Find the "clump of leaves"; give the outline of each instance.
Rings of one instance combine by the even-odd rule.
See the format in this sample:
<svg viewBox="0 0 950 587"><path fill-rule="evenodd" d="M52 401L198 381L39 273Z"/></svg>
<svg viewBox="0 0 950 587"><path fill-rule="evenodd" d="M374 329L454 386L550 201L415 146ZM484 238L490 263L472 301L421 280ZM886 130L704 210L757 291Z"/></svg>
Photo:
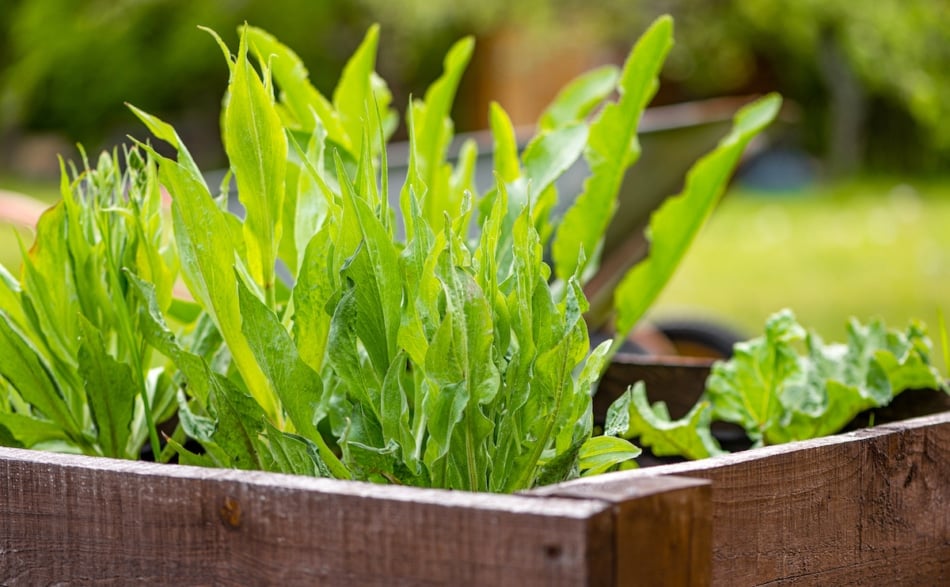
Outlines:
<svg viewBox="0 0 950 587"><path fill-rule="evenodd" d="M610 408L606 432L627 438L637 438L660 455L678 454L690 458L701 458L718 454L719 448L710 434L709 423L714 420L741 425L756 445L781 443L818 437L838 432L862 411L886 406L900 393L909 389L944 389L944 382L930 359L932 345L922 325L914 322L905 331L889 330L879 319L864 325L853 319L848 323L848 341L844 344L825 344L818 335L803 328L789 309L769 317L764 336L735 345L733 359L714 363L702 399L684 419L673 421L656 405L649 407L642 384L628 391Z"/></svg>
<svg viewBox="0 0 950 587"><path fill-rule="evenodd" d="M19 279L0 266L0 444L136 459L147 438L158 447L156 424L172 416L175 406L173 383L162 369L152 369L152 350L140 335L139 297L130 286L128 275L137 275L154 283L155 303L164 310L172 308L172 287L177 271L177 260L171 248L171 231L162 217L160 189L155 166L137 149L102 155L93 169L84 158L84 170L63 170L61 186L62 201L44 213L37 226L36 243L29 252L21 244L22 268Z"/></svg>
<svg viewBox="0 0 950 587"><path fill-rule="evenodd" d="M177 149L177 161L152 153L173 200L172 213L184 280L204 314L200 349L183 343L170 330L148 282L130 277L146 307L146 337L185 375L189 393L180 397L181 423L205 449L201 456L176 446L185 462L459 489L508 492L602 471L637 455L640 450L618 437L592 437L591 390L610 353L610 342L591 350L583 315L588 308L581 286L592 273L623 175L640 153L635 133L641 114L656 90L658 73L671 43L672 23L667 17L654 24L636 45L622 71L608 66L571 83L542 116L537 135L519 155L508 115L495 104L491 110L496 185L481 195L473 184L476 144L467 142L454 166L445 156L454 132L449 114L460 79L474 47L470 38L459 42L446 55L444 74L407 111L410 148L409 171L397 202L389 200L386 143L397 119L386 84L374 72L378 32L372 27L343 72L330 100L309 83L306 70L295 54L262 30L244 27L236 57L219 38L231 75L223 121L224 143L246 216L233 216L212 192L173 128L145 112L134 111L155 135ZM676 216L689 220L679 228L659 223L654 234L655 258L643 280L665 279L718 196L744 145L775 116L779 100L772 96L740 113L734 133L691 173ZM593 170L583 192L561 220L552 216L558 196L555 180L582 155ZM625 327L631 326L651 295L640 296L626 313ZM275 279L277 262L289 270L292 286ZM542 253L553 242L554 274ZM260 73L251 65L249 54L257 55Z"/></svg>

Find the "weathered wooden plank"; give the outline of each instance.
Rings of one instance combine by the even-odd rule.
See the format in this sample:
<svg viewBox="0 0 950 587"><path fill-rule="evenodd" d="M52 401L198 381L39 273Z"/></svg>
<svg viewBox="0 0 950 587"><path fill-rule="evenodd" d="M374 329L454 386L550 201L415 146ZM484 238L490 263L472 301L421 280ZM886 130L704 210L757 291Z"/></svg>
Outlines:
<svg viewBox="0 0 950 587"><path fill-rule="evenodd" d="M391 585L397 584L600 585L613 583L613 515L608 502L594 500L508 496L404 488L266 474L135 463L4 449L0 453L0 585L23 585L77 582L172 584Z"/></svg>
<svg viewBox="0 0 950 587"><path fill-rule="evenodd" d="M713 484L713 583L719 585L765 585L793 583L819 585L929 585L950 584L950 412L826 438L732 454L725 457L619 473L628 477L678 475L709 479ZM587 481L567 483L568 488Z"/></svg>
<svg viewBox="0 0 950 587"><path fill-rule="evenodd" d="M693 534L654 544L643 537L668 535L661 527L673 521L685 529L696 507L708 509L708 482L677 479L643 479L624 484L611 481L590 484L585 490L509 496L407 488L249 472L151 464L0 448L0 585L72 582L174 584L262 584L381 585L408 584L581 585L654 584L617 556L626 555L616 544L634 545L646 561L656 558L650 549L662 548L672 565L684 550L692 556L710 555Z"/></svg>
<svg viewBox="0 0 950 587"><path fill-rule="evenodd" d="M711 486L708 481L675 477L645 477L635 480L621 475L600 477L566 487L562 485L533 490L534 494L587 499L602 499L614 504L616 518L614 543L617 585L707 586L711 579L712 523Z"/></svg>

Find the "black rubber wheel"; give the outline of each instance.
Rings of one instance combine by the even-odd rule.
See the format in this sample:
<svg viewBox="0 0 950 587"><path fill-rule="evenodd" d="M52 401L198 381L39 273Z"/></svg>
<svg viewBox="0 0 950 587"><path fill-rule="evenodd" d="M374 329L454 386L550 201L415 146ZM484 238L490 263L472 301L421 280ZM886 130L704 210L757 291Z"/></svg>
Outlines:
<svg viewBox="0 0 950 587"><path fill-rule="evenodd" d="M733 345L748 338L730 327L703 319L671 319L657 321L652 323L673 345L680 356L687 356L717 358L730 358L733 353Z"/></svg>

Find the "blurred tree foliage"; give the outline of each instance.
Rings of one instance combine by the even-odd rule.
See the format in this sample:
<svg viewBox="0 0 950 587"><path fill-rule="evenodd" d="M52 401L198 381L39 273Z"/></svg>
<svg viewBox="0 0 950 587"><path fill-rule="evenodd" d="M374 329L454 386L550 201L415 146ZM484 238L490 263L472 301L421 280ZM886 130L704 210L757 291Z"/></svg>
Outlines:
<svg viewBox="0 0 950 587"><path fill-rule="evenodd" d="M195 28L198 23L216 29L233 44L239 24L246 21L272 31L302 56L317 87L325 92L370 23L381 22L383 35L377 69L390 84L401 109L412 92L418 94L442 67L440 57L454 38L469 32L487 38L500 27L517 27L532 35L538 52L548 51L564 30L582 25L594 31L600 45L624 50L656 15L669 12L676 19L677 45L669 59L660 100L671 100L777 89L803 107L803 141L816 153L827 155L830 164L845 171L863 163L925 169L947 164L950 144L950 3L943 0L729 0L461 0L446 3L424 0L5 0L0 20L0 129L53 130L89 144L117 139L124 124L136 128L121 102L128 101L172 120L188 132L189 121L197 133L216 132L216 113L227 73L209 37Z"/></svg>
<svg viewBox="0 0 950 587"><path fill-rule="evenodd" d="M860 165L921 170L943 170L950 161L950 3L945 0L877 0L868 3L849 0L609 0L560 0L553 21L570 26L579 19L594 19L606 41L624 46L635 32L660 13L675 16L677 46L673 49L664 74L685 99L737 92L777 90L800 105L803 111L803 138L811 150L825 157L832 171L854 172ZM531 12L531 5L551 6L543 0L517 3L520 11Z"/></svg>
<svg viewBox="0 0 950 587"><path fill-rule="evenodd" d="M232 45L237 46L237 29L245 21L272 31L301 55L317 88L329 93L344 63L375 19L364 5L340 0L306 2L279 0L4 0L0 18L0 139L24 132L52 131L92 148L122 140L126 132L138 130L138 124L122 103L129 102L171 121L202 151L219 157L217 116L228 71L212 38L197 28L199 24L216 30ZM416 43L392 43L393 30L383 42L380 69L404 104L410 90L431 81L441 66L440 57L453 39L449 30L422 38Z"/></svg>
<svg viewBox="0 0 950 587"><path fill-rule="evenodd" d="M744 51L763 60L785 94L799 102L805 109L807 120L824 137L826 154L833 170L852 171L863 161L924 169L946 164L950 146L950 4L942 0L877 0L865 3L848 0L773 0L758 2L742 0L702 2L706 14L692 14L716 33L720 43L744 45ZM716 52L695 52L700 56ZM683 33L687 39L692 27Z"/></svg>

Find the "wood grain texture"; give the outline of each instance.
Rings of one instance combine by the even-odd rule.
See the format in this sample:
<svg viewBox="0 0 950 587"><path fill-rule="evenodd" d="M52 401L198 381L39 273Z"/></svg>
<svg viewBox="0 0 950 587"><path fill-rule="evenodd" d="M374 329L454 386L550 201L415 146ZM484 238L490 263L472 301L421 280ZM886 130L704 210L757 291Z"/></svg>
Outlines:
<svg viewBox="0 0 950 587"><path fill-rule="evenodd" d="M361 483L69 456L11 449L0 449L0 585L60 584L241 585L608 585L617 584L615 553L618 496L584 498L531 495L508 496L380 486ZM682 494L690 492L681 482L638 481L660 495L664 488ZM644 493L630 490L631 500Z"/></svg>
<svg viewBox="0 0 950 587"><path fill-rule="evenodd" d="M555 486L533 490L534 494L587 499L601 499L613 503L616 514L615 539L615 564L619 585L707 586L711 579L712 521L711 487L708 481L674 477L640 477L634 482L630 476L616 475L596 478L568 486Z"/></svg>
<svg viewBox="0 0 950 587"><path fill-rule="evenodd" d="M826 438L754 450L713 459L618 473L628 477L678 475L707 479L713 482L713 583L717 585L950 585L950 412ZM567 488L586 482L579 481L565 484Z"/></svg>

